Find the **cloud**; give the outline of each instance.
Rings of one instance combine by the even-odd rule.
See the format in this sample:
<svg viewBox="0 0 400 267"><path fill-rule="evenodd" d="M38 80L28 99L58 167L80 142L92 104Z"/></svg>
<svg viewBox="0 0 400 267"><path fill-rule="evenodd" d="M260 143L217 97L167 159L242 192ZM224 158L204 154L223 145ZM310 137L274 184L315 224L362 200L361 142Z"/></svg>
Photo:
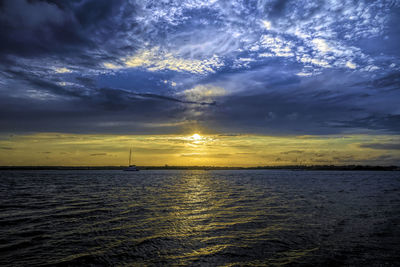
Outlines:
<svg viewBox="0 0 400 267"><path fill-rule="evenodd" d="M277 36L267 35L262 35L261 38L260 45L264 48L268 49L270 51L275 55L273 56L282 57L291 57L295 55L292 51L294 46L292 42L283 40L281 37Z"/></svg>
<svg viewBox="0 0 400 267"><path fill-rule="evenodd" d="M360 147L365 148L367 148L379 150L400 150L400 143L371 143L367 144L361 144Z"/></svg>
<svg viewBox="0 0 400 267"><path fill-rule="evenodd" d="M1 131L41 131L98 132L168 133L186 131L191 127L223 132L271 134L327 134L348 132L357 133L369 132L399 134L399 87L400 55L396 45L400 41L398 28L400 4L394 1L259 1L255 3L248 1L164 1L48 0L44 1L4 0L0 7L0 93Z"/></svg>
<svg viewBox="0 0 400 267"><path fill-rule="evenodd" d="M181 157L198 158L203 158L207 159L214 158L228 158L232 156L232 154L222 153L208 154L210 153L204 154L206 153L184 153L180 155Z"/></svg>
<svg viewBox="0 0 400 267"><path fill-rule="evenodd" d="M104 156L108 154L106 153L92 153L94 154L90 154L90 156Z"/></svg>
<svg viewBox="0 0 400 267"><path fill-rule="evenodd" d="M397 72L391 72L384 76L379 78L365 81L358 83L354 84L357 85L366 86L369 88L385 88L398 90L399 89L400 79L400 72L395 71Z"/></svg>
<svg viewBox="0 0 400 267"><path fill-rule="evenodd" d="M331 49L328 45L324 39L316 38L311 41L312 43L316 48L317 49L323 53L327 53L327 52L331 51Z"/></svg>
<svg viewBox="0 0 400 267"><path fill-rule="evenodd" d="M312 75L312 73L306 72L302 72L304 71L296 73L296 75L303 77L313 76Z"/></svg>
<svg viewBox="0 0 400 267"><path fill-rule="evenodd" d="M70 69L63 67L59 68L54 68L54 71L57 73L71 73L72 71Z"/></svg>
<svg viewBox="0 0 400 267"><path fill-rule="evenodd" d="M267 20L263 20L261 21L263 26L264 26L266 30L271 30L272 26L271 27L271 22Z"/></svg>
<svg viewBox="0 0 400 267"><path fill-rule="evenodd" d="M224 96L228 93L227 92L224 88L216 86L210 85L198 85L193 88L185 90L181 93L188 101L197 102L201 102L210 103L214 102L216 98Z"/></svg>
<svg viewBox="0 0 400 267"><path fill-rule="evenodd" d="M118 66L111 63L105 63L104 66L111 69L126 68L144 67L151 71L168 70L179 71L177 72L185 71L196 74L204 74L208 73L213 72L220 67L224 65L223 64L216 55L215 55L210 58L202 60L194 59L187 59L175 56L175 55L169 52L161 52L159 48L155 46L155 48L148 50L140 50L136 55L122 59L123 64L122 66Z"/></svg>
<svg viewBox="0 0 400 267"><path fill-rule="evenodd" d="M33 56L50 52L61 51L61 48L65 48L69 45L73 44L86 45L88 40L76 29L77 25L73 18L67 10L63 10L55 4L44 1L29 2L25 0L17 0L15 1L7 0L2 3L0 25L2 29L0 36L2 43L0 46L0 53L9 53L26 56ZM60 31L64 31L62 36Z"/></svg>
<svg viewBox="0 0 400 267"><path fill-rule="evenodd" d="M290 154L302 154L305 152L301 150L291 150L289 151L281 152L281 154L287 154L285 155Z"/></svg>
<svg viewBox="0 0 400 267"><path fill-rule="evenodd" d="M9 24L13 24L20 28L36 28L44 25L45 24L61 24L64 19L64 15L62 11L54 3L42 2L29 2L26 0L15 0L11 1L3 1L2 8L4 17L2 19L5 23Z"/></svg>
<svg viewBox="0 0 400 267"><path fill-rule="evenodd" d="M350 68L351 69L355 69L357 66L353 63L349 61L346 62L346 67Z"/></svg>

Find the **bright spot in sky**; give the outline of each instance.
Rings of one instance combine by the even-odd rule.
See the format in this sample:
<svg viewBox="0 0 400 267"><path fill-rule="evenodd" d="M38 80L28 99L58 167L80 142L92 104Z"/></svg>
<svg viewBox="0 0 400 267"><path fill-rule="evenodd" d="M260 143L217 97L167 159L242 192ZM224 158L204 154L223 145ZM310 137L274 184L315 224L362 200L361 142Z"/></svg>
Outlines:
<svg viewBox="0 0 400 267"><path fill-rule="evenodd" d="M353 63L349 61L346 63L346 66L351 69L355 69L357 66Z"/></svg>
<svg viewBox="0 0 400 267"><path fill-rule="evenodd" d="M193 140L200 140L203 138L198 134L193 134L192 137Z"/></svg>
<svg viewBox="0 0 400 267"><path fill-rule="evenodd" d="M69 73L73 72L69 69L64 67L60 68L54 68L54 71L57 73Z"/></svg>
<svg viewBox="0 0 400 267"><path fill-rule="evenodd" d="M264 29L270 30L271 28L271 22L270 22L266 20L262 20L263 26L266 28Z"/></svg>

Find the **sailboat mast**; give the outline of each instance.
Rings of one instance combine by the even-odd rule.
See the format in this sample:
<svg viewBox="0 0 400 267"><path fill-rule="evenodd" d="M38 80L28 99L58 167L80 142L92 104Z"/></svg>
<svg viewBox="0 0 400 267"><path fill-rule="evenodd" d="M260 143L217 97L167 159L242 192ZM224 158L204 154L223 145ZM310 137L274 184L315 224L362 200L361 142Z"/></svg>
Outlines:
<svg viewBox="0 0 400 267"><path fill-rule="evenodd" d="M130 148L129 161L129 167L131 164L131 148Z"/></svg>

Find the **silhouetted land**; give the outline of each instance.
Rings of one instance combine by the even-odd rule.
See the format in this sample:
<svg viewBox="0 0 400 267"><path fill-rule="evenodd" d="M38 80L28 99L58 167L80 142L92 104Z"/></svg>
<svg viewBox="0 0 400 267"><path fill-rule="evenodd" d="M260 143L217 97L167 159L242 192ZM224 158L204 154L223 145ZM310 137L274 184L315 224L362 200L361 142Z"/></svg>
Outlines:
<svg viewBox="0 0 400 267"><path fill-rule="evenodd" d="M344 165L340 166L332 165L312 165L308 166L302 165L276 166L268 166L246 167L228 167L206 166L170 166L167 165L163 166L137 166L141 170L254 170L269 169L278 170L276 169L299 171L326 170L344 170L352 171L356 170L369 171L399 171L400 169L398 166L380 166L358 165ZM0 170L123 170L127 166L0 166Z"/></svg>

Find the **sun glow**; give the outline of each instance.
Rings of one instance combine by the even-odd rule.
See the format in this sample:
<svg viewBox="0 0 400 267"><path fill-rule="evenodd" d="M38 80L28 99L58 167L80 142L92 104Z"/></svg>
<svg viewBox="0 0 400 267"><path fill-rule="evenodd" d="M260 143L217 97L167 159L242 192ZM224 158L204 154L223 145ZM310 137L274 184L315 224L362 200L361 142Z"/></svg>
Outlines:
<svg viewBox="0 0 400 267"><path fill-rule="evenodd" d="M142 166L163 166L167 164L171 166L231 166L302 165L322 165L330 164L341 165L352 164L356 165L370 164L374 162L381 165L394 165L399 162L400 154L396 147L393 136L380 135L371 137L366 135L326 136L273 136L221 134L215 135L206 134L170 135L99 135L56 133L41 133L28 135L0 135L0 165L5 166L120 166L126 164L127 156L127 148L132 147L132 158L135 165ZM400 138L396 134L395 141Z"/></svg>
<svg viewBox="0 0 400 267"><path fill-rule="evenodd" d="M198 134L193 134L191 137L192 139L198 141L198 140L202 140L202 137Z"/></svg>

